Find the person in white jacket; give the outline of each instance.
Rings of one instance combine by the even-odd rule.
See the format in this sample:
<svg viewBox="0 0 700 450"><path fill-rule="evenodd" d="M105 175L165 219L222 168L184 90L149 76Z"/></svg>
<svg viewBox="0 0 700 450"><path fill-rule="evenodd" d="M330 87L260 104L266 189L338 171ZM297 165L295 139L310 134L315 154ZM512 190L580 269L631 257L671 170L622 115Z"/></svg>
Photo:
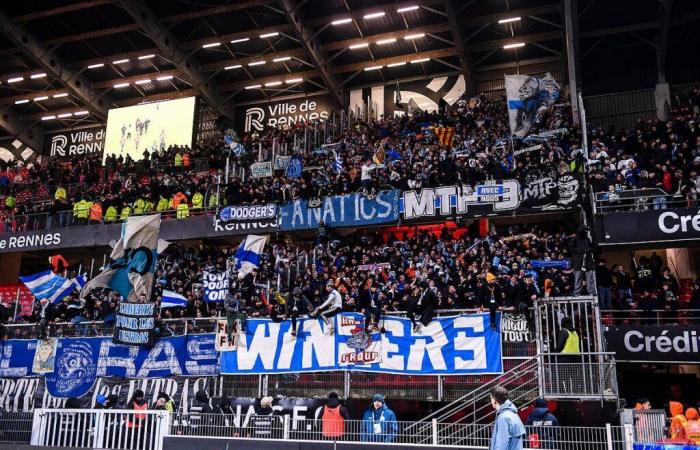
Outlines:
<svg viewBox="0 0 700 450"><path fill-rule="evenodd" d="M327 300L314 310L311 315L313 317L321 317L326 324L327 335L333 335L335 331L332 320L332 318L342 310L342 296L335 287L332 281L329 281L326 286L327 291L329 294Z"/></svg>

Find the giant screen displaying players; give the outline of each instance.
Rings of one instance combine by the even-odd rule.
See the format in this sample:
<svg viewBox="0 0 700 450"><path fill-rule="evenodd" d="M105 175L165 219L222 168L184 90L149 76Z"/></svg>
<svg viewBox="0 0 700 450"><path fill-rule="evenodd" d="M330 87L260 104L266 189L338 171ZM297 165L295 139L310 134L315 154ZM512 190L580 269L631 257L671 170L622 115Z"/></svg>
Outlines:
<svg viewBox="0 0 700 450"><path fill-rule="evenodd" d="M164 149L172 145L186 145L191 147L194 123L195 103L195 96L167 101L150 103L109 110L108 115L105 143L104 158L113 154L124 157L130 155L132 159L139 160L143 158L143 154L146 149L152 154L156 150Z"/></svg>

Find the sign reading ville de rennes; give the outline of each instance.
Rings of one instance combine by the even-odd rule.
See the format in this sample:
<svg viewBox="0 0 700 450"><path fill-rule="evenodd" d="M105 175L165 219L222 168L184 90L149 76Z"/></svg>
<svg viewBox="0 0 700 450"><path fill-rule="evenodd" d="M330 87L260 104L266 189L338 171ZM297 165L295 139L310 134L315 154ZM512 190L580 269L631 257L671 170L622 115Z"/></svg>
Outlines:
<svg viewBox="0 0 700 450"><path fill-rule="evenodd" d="M257 106L253 106L243 110L243 114L235 114L239 121L238 126L238 130L242 129L245 133L253 131L261 131L266 127L292 126L298 123L319 121L320 120L328 120L332 112L334 103L330 96L324 95L313 97L268 104Z"/></svg>
<svg viewBox="0 0 700 450"><path fill-rule="evenodd" d="M72 130L45 135L42 154L51 158L68 159L76 156L87 155L97 155L101 157L104 148L105 132L105 127L88 128L76 130Z"/></svg>

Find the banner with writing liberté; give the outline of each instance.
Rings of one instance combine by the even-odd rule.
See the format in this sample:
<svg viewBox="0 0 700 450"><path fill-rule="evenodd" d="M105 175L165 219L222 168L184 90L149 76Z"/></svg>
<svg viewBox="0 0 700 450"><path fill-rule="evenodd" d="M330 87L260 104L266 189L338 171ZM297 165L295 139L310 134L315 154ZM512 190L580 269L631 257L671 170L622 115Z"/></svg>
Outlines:
<svg viewBox="0 0 700 450"><path fill-rule="evenodd" d="M364 316L356 313L341 313L335 317L335 334L329 335L324 322L318 319L303 319L298 322L297 337L292 336L291 321L275 322L265 319L248 319L247 324L247 333L240 333L236 351L222 352L220 372L224 374L264 374L347 370L419 375L456 374L497 374L503 372L500 332L500 313L497 319L499 323L495 330L490 327L488 314L474 314L434 319L430 324L418 331L413 331L411 322L405 318L389 316L383 318L382 323L385 332L367 332L364 328Z"/></svg>

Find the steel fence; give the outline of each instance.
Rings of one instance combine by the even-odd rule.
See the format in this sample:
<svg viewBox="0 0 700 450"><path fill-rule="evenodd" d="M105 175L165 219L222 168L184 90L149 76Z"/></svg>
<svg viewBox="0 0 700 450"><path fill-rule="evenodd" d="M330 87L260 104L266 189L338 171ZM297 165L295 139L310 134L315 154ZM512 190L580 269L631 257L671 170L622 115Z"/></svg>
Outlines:
<svg viewBox="0 0 700 450"><path fill-rule="evenodd" d="M646 188L644 189L634 189L616 192L599 192L595 194L595 209L596 213L604 214L614 212L638 212L650 210L658 210L670 208L691 208L697 206L698 202L696 199L684 197L681 195L668 194L660 188Z"/></svg>
<svg viewBox="0 0 700 450"><path fill-rule="evenodd" d="M572 354L548 353L540 355L541 363L541 381L543 396L557 398L588 399L617 398L617 384L615 362L612 353L591 352Z"/></svg>
<svg viewBox="0 0 700 450"><path fill-rule="evenodd" d="M4 411L0 413L0 443L7 444L19 443L20 444L29 444L32 433L32 427L33 415L31 412L17 411Z"/></svg>
<svg viewBox="0 0 700 450"><path fill-rule="evenodd" d="M600 310L601 318L603 324L608 326L619 325L679 325L696 324L700 323L700 309L653 310L645 310L636 309L632 310Z"/></svg>
<svg viewBox="0 0 700 450"><path fill-rule="evenodd" d="M57 446L81 448L128 450L162 450L163 436L170 431L171 414L166 411L104 410L58 409L52 410L38 409L34 411L32 427L34 431L31 435L31 444L41 446Z"/></svg>

